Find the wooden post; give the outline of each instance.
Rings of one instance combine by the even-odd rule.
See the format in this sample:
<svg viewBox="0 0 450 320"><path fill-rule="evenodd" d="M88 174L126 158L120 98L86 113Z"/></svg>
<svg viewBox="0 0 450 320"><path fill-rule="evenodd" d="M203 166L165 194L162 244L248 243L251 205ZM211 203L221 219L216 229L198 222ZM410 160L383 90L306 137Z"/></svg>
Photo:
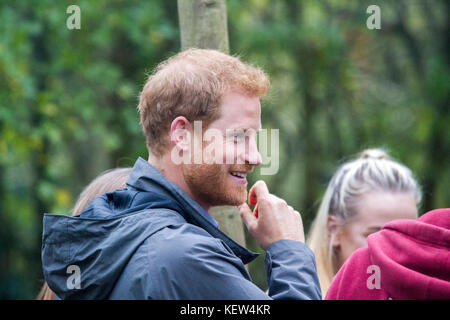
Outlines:
<svg viewBox="0 0 450 320"><path fill-rule="evenodd" d="M181 38L181 46L182 50L194 47L196 48L215 49L229 54L229 47L227 23L226 6L225 0L178 0L179 21Z"/></svg>
<svg viewBox="0 0 450 320"><path fill-rule="evenodd" d="M215 49L229 54L229 47L227 23L226 6L225 0L178 0L178 5L179 21L181 37L181 46L182 50L193 48ZM242 220L236 207L227 206L213 207L209 212L218 222L221 230L238 243L245 247L245 238Z"/></svg>

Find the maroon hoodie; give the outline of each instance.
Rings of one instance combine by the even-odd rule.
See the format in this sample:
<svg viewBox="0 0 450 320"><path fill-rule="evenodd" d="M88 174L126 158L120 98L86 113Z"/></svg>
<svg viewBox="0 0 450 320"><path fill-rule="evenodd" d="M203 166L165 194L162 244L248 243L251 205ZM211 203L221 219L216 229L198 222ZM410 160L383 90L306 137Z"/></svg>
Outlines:
<svg viewBox="0 0 450 320"><path fill-rule="evenodd" d="M368 246L358 249L344 264L335 277L326 295L327 300L341 300L420 299L450 299L450 208L433 210L414 220L395 220L385 225L380 231L368 236Z"/></svg>

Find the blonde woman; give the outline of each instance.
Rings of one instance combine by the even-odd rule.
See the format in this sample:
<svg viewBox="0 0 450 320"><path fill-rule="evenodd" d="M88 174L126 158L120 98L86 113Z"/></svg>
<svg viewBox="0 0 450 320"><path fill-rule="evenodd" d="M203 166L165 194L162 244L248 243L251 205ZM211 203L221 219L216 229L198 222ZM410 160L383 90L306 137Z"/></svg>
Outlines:
<svg viewBox="0 0 450 320"><path fill-rule="evenodd" d="M417 208L421 200L421 190L410 169L391 159L383 149L369 149L362 152L359 158L341 165L330 181L309 234L307 242L316 257L319 281L324 298L333 278L344 263L356 249L367 245L367 236L378 231L388 222L398 219L414 219L418 217Z"/></svg>
<svg viewBox="0 0 450 320"><path fill-rule="evenodd" d="M80 195L72 211L72 217L81 214L85 207L93 200L97 197L109 192L124 188L129 175L131 171L131 168L118 168L106 171L93 180L83 191ZM54 300L54 293L45 282L37 298L39 300Z"/></svg>

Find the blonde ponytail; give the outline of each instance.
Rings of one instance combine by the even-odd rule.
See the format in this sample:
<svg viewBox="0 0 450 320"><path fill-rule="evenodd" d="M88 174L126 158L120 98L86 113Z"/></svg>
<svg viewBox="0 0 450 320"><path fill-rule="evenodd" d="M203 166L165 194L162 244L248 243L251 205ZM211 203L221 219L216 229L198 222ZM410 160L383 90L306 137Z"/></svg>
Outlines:
<svg viewBox="0 0 450 320"><path fill-rule="evenodd" d="M333 240L328 232L327 224L329 216L334 216L344 223L357 214L356 205L360 196L371 191L383 191L395 193L400 192L407 192L413 195L418 206L421 200L421 190L410 169L395 161L382 149L367 149L362 152L357 159L345 163L339 167L328 185L315 219L311 226L307 243L314 253L316 258L319 279L322 291L322 295L324 298L334 276L338 270L337 258L332 246Z"/></svg>

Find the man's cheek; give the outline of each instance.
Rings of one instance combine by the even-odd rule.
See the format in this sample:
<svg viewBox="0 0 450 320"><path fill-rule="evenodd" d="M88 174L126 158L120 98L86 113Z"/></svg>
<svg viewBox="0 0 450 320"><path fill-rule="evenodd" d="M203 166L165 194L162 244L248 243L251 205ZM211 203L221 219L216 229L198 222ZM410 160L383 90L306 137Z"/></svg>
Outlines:
<svg viewBox="0 0 450 320"><path fill-rule="evenodd" d="M244 164L242 163L238 163L238 156L240 151L241 153L242 146L233 142L229 142L231 143L227 143L224 147L224 160L223 160L225 164ZM245 145L244 147L244 152L245 150Z"/></svg>

